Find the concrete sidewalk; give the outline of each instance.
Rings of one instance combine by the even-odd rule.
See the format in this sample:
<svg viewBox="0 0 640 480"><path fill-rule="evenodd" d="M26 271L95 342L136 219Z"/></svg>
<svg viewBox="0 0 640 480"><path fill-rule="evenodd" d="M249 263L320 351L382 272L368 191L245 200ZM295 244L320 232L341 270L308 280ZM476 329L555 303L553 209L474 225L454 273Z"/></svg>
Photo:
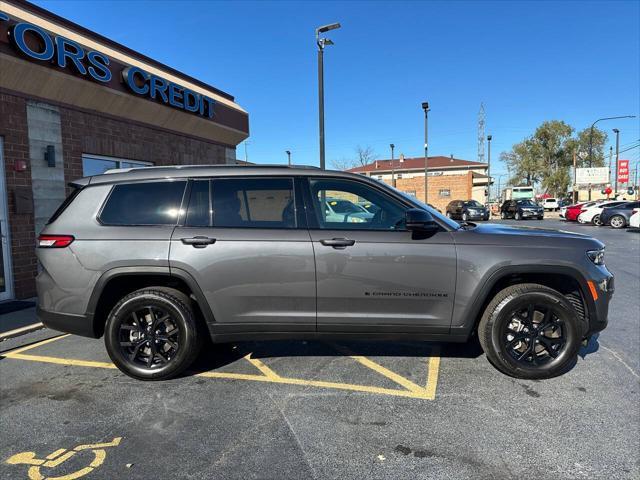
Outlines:
<svg viewBox="0 0 640 480"><path fill-rule="evenodd" d="M16 311L0 315L0 338L4 337L7 333L10 333L18 329L25 329L25 331L30 331L33 329L27 327L40 323L36 316L36 308L34 307Z"/></svg>

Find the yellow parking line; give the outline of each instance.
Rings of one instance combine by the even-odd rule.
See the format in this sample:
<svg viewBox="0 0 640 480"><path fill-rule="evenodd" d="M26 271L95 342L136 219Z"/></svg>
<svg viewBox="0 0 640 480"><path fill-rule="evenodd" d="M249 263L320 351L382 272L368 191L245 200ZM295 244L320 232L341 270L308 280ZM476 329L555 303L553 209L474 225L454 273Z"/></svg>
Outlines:
<svg viewBox="0 0 640 480"><path fill-rule="evenodd" d="M370 393L412 398L431 400L435 399L440 360L438 352L434 350L434 355L429 358L427 380L424 388L420 386L363 356L348 355L353 359L401 385L406 389L395 389L365 385L305 379L282 377L268 367L260 360L252 358L250 354L244 357L263 374L259 375L221 372L203 372L195 375L201 377L234 380L255 381L260 382L304 386ZM2 355L8 358L64 365L97 368L116 369L115 365L111 363L28 354L21 353L69 336L62 335L11 351ZM340 350L346 350L341 347L336 347Z"/></svg>
<svg viewBox="0 0 640 480"><path fill-rule="evenodd" d="M250 353L244 357L248 361L264 374L268 378L275 379L282 378L268 367L261 361L257 359L252 358Z"/></svg>

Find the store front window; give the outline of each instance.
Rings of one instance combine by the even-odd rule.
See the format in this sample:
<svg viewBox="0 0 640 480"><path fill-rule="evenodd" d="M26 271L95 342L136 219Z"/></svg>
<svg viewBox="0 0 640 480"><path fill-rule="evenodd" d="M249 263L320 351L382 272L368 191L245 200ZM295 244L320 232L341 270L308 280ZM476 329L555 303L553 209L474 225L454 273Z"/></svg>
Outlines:
<svg viewBox="0 0 640 480"><path fill-rule="evenodd" d="M102 174L108 170L112 169L127 168L132 168L148 166L152 166L154 164L150 162L134 161L126 159L121 159L110 157L91 155L86 154L82 156L83 168L83 176L90 176Z"/></svg>

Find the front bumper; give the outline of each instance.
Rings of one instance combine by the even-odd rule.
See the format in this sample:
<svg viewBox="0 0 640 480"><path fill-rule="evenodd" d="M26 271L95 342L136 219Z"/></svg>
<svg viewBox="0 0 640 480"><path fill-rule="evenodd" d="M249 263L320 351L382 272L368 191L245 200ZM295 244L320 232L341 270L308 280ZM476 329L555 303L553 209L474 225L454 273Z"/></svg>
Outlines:
<svg viewBox="0 0 640 480"><path fill-rule="evenodd" d="M47 328L77 335L94 338L99 337L94 327L93 317L88 315L78 315L61 313L48 311L41 308L37 307L36 313L38 318Z"/></svg>
<svg viewBox="0 0 640 480"><path fill-rule="evenodd" d="M598 299L593 299L593 296L590 297L589 308L589 322L588 329L584 337L586 338L605 329L608 324L608 316L609 304L614 293L615 287L614 277L610 272L606 271L606 273L600 277L596 278L592 280L598 296Z"/></svg>

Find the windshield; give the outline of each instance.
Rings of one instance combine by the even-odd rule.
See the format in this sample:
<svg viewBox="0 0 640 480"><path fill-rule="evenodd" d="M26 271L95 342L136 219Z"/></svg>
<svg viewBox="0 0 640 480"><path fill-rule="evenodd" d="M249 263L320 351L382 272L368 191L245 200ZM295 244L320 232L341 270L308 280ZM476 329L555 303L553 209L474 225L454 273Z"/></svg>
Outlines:
<svg viewBox="0 0 640 480"><path fill-rule="evenodd" d="M347 200L328 200L327 202L331 209L336 213L344 214L353 213L361 213L366 212L363 207L358 206L351 202Z"/></svg>
<svg viewBox="0 0 640 480"><path fill-rule="evenodd" d="M464 202L464 205L468 207L472 207L481 208L484 206L482 204L475 200L470 201Z"/></svg>
<svg viewBox="0 0 640 480"><path fill-rule="evenodd" d="M520 200L516 203L521 206L525 206L536 207L537 205L533 202L530 200Z"/></svg>
<svg viewBox="0 0 640 480"><path fill-rule="evenodd" d="M427 205L419 200L415 197L408 194L394 187L385 184L384 186L393 190L400 195L408 200L417 207L425 210L429 212L433 217L438 219L441 223L445 224L451 228L456 230L461 228L461 225L457 222L443 215L433 208Z"/></svg>

